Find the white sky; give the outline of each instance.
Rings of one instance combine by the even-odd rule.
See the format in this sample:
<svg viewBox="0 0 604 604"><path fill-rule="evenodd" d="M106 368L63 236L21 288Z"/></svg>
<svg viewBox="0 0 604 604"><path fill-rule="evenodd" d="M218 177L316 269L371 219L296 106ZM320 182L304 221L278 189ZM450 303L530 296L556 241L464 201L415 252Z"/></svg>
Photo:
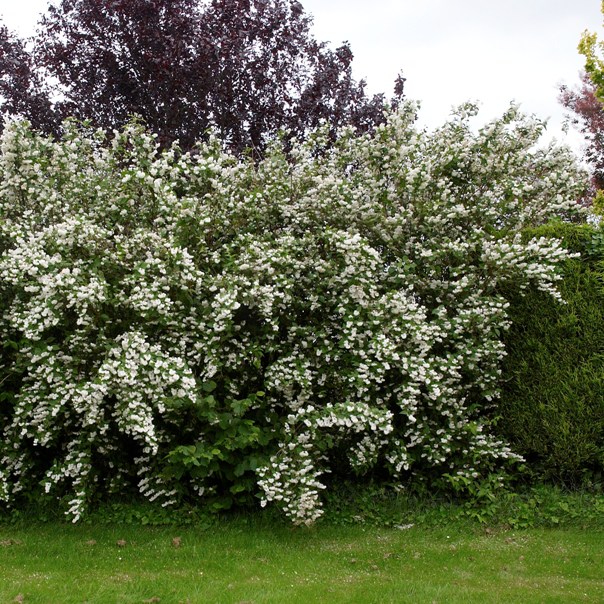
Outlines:
<svg viewBox="0 0 604 604"><path fill-rule="evenodd" d="M406 97L421 101L420 123L433 127L443 122L453 107L467 100L478 101L483 105L478 121L485 121L503 113L513 99L527 112L550 119L548 133L579 150L582 138L576 133L566 137L561 130L563 111L557 100L559 84L578 85L583 58L577 53L577 44L584 28L601 33L602 18L599 0L300 0L306 11L314 17L314 34L318 40L329 41L335 46L345 40L349 41L355 57L353 64L356 78L366 78L369 91L391 93L394 80L400 70L406 78ZM47 8L48 0L0 0L0 13L6 25L24 36L33 33L39 14Z"/></svg>

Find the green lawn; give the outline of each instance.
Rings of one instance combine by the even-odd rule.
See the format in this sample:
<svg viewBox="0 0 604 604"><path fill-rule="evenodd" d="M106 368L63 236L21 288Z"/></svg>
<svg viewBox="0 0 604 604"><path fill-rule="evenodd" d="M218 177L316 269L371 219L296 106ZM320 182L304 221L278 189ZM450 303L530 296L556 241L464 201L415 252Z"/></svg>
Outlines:
<svg viewBox="0 0 604 604"><path fill-rule="evenodd" d="M103 525L70 525L55 522L17 526L0 525L0 602L54 603L270 603L348 602L353 603L515 603L604 603L604 532L579 528L500 531L452 524L450 528L390 528L318 526L312 529L295 529L279 524L230 522L209 529Z"/></svg>

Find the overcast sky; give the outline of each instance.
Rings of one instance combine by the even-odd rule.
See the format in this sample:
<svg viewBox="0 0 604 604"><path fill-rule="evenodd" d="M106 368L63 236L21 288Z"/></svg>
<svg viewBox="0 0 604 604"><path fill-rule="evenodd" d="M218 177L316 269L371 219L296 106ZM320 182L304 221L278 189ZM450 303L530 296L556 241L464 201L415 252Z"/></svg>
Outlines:
<svg viewBox="0 0 604 604"><path fill-rule="evenodd" d="M578 150L581 138L575 134L566 139L561 131L563 112L557 101L559 84L578 85L582 61L576 48L583 29L603 32L599 0L300 0L306 11L314 17L314 33L317 39L337 45L346 39L354 52L355 77L367 79L368 91L391 93L394 80L400 70L406 78L406 97L421 101L420 122L431 127L439 125L446 119L452 107L468 100L482 103L480 122L501 115L512 100L519 102L524 110L550 120L549 133L560 140L565 140ZM48 0L0 0L0 12L7 26L24 36L33 33L38 16L47 6Z"/></svg>

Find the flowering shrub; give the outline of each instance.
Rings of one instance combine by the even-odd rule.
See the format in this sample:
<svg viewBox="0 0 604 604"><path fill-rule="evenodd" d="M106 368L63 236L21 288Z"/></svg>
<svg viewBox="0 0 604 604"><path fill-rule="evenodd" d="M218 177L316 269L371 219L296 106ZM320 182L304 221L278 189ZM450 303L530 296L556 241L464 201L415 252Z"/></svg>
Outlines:
<svg viewBox="0 0 604 604"><path fill-rule="evenodd" d="M3 397L0 401L0 498L9 505L24 491L53 493L69 501L69 514L76 521L95 496L135 485L142 494L165 505L192 496L218 509L259 494L262 504L275 501L295 523L310 523L320 515L325 472L364 474L377 468L386 481L399 486L418 480L455 487L496 474L520 459L489 433L489 415L498 392L507 306L501 291L535 286L557 297L558 266L569 254L553 239L521 240L521 229L571 212L584 179L567 149L536 146L543 126L514 109L475 133L469 124L476 108L466 105L443 127L431 133L414 128L415 109L411 104L394 113L370 136L343 130L335 147L329 147L324 130L286 152L276 142L260 164L235 159L215 139L184 155L175 148L160 152L153 138L135 124L112 136L67 123L62 141L54 142L32 131L26 123L11 123L3 133L0 161L0 281Z"/></svg>

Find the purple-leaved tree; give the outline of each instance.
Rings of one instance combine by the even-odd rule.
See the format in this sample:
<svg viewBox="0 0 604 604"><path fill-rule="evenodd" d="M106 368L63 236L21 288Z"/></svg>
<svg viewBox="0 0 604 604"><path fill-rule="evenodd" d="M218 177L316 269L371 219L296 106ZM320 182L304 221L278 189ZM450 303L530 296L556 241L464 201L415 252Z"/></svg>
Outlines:
<svg viewBox="0 0 604 604"><path fill-rule="evenodd" d="M563 86L560 93L560 101L565 108L571 112L570 119L582 134L585 140L584 157L592 169L592 182L596 189L604 189L604 105L596 95L596 88L588 75L584 74L582 80L582 84L579 88L573 89Z"/></svg>
<svg viewBox="0 0 604 604"><path fill-rule="evenodd" d="M31 56L22 40L0 22L0 131L7 115L20 115L30 120L35 127L44 131L51 131L55 129L56 125L47 90L43 87L43 83L36 73Z"/></svg>
<svg viewBox="0 0 604 604"><path fill-rule="evenodd" d="M325 119L333 129L348 124L363 132L383 121L384 94L368 96L364 81L354 80L351 68L353 55L347 43L334 50L315 40L310 31L311 19L297 0L55 0L41 20L35 40L34 62L47 81L53 82L54 110L59 117L73 116L104 128L118 128L134 114L140 115L165 146L178 139L185 149L206 136L209 129L215 130L232 150L240 152L250 148L260 155L268 140L283 128L300 137ZM403 77L397 78L390 104L395 106L403 96Z"/></svg>

